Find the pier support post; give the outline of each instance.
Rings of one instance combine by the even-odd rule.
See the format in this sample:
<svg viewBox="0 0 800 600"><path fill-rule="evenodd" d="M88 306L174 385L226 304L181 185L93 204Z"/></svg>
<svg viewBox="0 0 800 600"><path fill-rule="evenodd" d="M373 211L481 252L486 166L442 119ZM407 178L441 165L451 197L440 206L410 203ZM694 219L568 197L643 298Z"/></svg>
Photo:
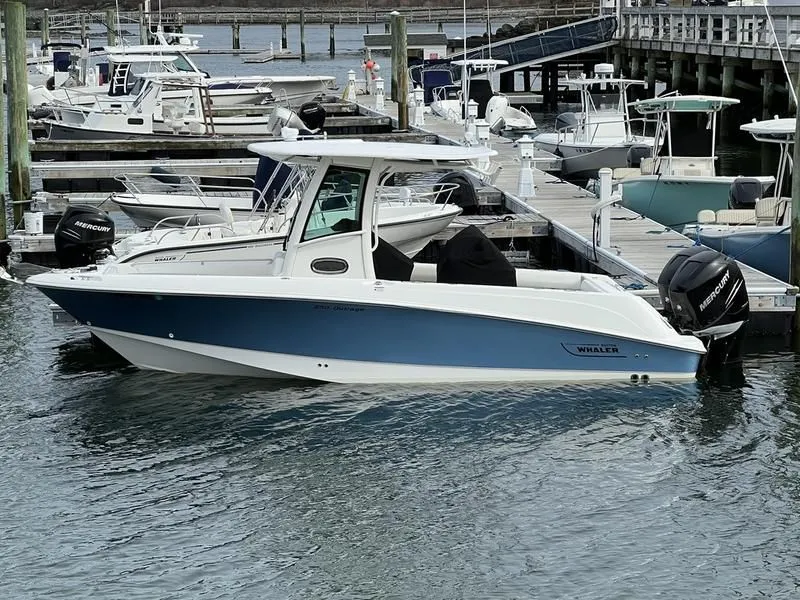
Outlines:
<svg viewBox="0 0 800 600"><path fill-rule="evenodd" d="M6 210L6 199L5 195L6 183L6 155L5 144L0 143L0 242L6 239L7 235ZM0 92L0 115L5 114L5 95ZM5 140L5 119L0 119L0 140ZM0 61L0 81L3 81L4 70L2 61ZM2 244L0 244L0 266L2 266Z"/></svg>
<svg viewBox="0 0 800 600"><path fill-rule="evenodd" d="M647 80L648 96L655 97L656 93L656 71L657 65L655 57L648 57L647 62L646 68L647 72Z"/></svg>
<svg viewBox="0 0 800 600"><path fill-rule="evenodd" d="M549 74L550 80L549 84L550 96L550 100L549 104L551 109L556 109L558 104L558 64L554 62L551 66Z"/></svg>
<svg viewBox="0 0 800 600"><path fill-rule="evenodd" d="M107 42L109 46L115 46L117 42L116 14L114 8L107 8L105 15L105 22L107 30Z"/></svg>
<svg viewBox="0 0 800 600"><path fill-rule="evenodd" d="M232 25L232 49L236 50L240 50L240 25L235 19Z"/></svg>
<svg viewBox="0 0 800 600"><path fill-rule="evenodd" d="M671 91L679 91L683 73L683 61L681 58L677 58L673 57L671 64Z"/></svg>
<svg viewBox="0 0 800 600"><path fill-rule="evenodd" d="M50 41L49 30L49 9L43 9L43 14L41 22L41 47L48 45Z"/></svg>
<svg viewBox="0 0 800 600"><path fill-rule="evenodd" d="M329 26L329 52L330 58L335 58L335 36L334 25L332 22Z"/></svg>
<svg viewBox="0 0 800 600"><path fill-rule="evenodd" d="M763 71L762 78L762 85L763 89L762 96L762 118L766 119L770 118L774 94L774 72L771 68Z"/></svg>
<svg viewBox="0 0 800 600"><path fill-rule="evenodd" d="M500 92L504 93L517 91L515 89L515 76L514 72L508 71L500 74L499 81Z"/></svg>
<svg viewBox="0 0 800 600"><path fill-rule="evenodd" d="M385 33L388 34L391 32L390 25L388 22L384 24Z"/></svg>
<svg viewBox="0 0 800 600"><path fill-rule="evenodd" d="M287 24L285 21L281 23L281 51L284 51L288 49L287 30Z"/></svg>
<svg viewBox="0 0 800 600"><path fill-rule="evenodd" d="M542 96L543 105L549 106L550 100L550 81L549 72L550 68L548 64L543 64L540 71L540 89Z"/></svg>
<svg viewBox="0 0 800 600"><path fill-rule="evenodd" d="M22 219L24 208L24 202L30 200L30 158L28 136L28 103L26 53L26 6L22 2L10 1L5 3L4 19L6 39L7 86L9 134L8 138L9 164L9 190L11 199L14 204L14 222L19 223Z"/></svg>
<svg viewBox="0 0 800 600"><path fill-rule="evenodd" d="M306 60L305 30L305 11L301 7L299 15L299 24L300 42L300 46L301 62L305 62Z"/></svg>
<svg viewBox="0 0 800 600"><path fill-rule="evenodd" d="M734 87L735 75L735 65L728 61L723 60L722 69L722 96L728 97L732 96Z"/></svg>
<svg viewBox="0 0 800 600"><path fill-rule="evenodd" d="M800 168L793 168L792 173L792 180L791 194L792 204L790 274L790 283L797 286L800 281ZM795 311L794 320L794 345L796 349L800 341L800 319ZM800 143L795 143L793 153L793 165L800 165ZM800 140L800 119L796 119L795 140ZM799 82L795 92L800 96L800 84ZM780 190L775 191L779 194Z"/></svg>
<svg viewBox="0 0 800 600"><path fill-rule="evenodd" d="M443 29L443 23L441 22L440 21L437 25L437 31L441 33L441 32L445 31Z"/></svg>
<svg viewBox="0 0 800 600"><path fill-rule="evenodd" d="M616 50L613 55L613 59L614 75L616 77L622 77L622 51Z"/></svg>
<svg viewBox="0 0 800 600"><path fill-rule="evenodd" d="M148 44L149 33L148 29L147 22L144 10L144 5L140 3L138 8L139 18L138 16L139 28L139 41L142 46Z"/></svg>
<svg viewBox="0 0 800 600"><path fill-rule="evenodd" d="M637 54L632 54L630 63L631 75L631 79L639 79L641 75L641 57Z"/></svg>
<svg viewBox="0 0 800 600"><path fill-rule="evenodd" d="M407 33L405 17L394 10L391 14L391 40L392 84L391 97L398 105L398 129L403 130L408 129L408 102L409 90L408 86L407 49Z"/></svg>
<svg viewBox="0 0 800 600"><path fill-rule="evenodd" d="M697 64L697 93L704 96L707 92L708 80L708 63L704 61L699 61Z"/></svg>

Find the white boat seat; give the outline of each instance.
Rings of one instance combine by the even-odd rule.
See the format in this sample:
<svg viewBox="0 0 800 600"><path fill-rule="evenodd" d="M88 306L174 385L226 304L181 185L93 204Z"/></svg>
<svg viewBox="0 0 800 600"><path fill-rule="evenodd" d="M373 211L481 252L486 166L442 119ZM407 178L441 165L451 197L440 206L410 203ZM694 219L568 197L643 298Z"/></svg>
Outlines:
<svg viewBox="0 0 800 600"><path fill-rule="evenodd" d="M717 224L737 225L742 224L755 224L756 220L756 215L754 210L750 209L722 209L715 212L715 220Z"/></svg>
<svg viewBox="0 0 800 600"><path fill-rule="evenodd" d="M613 169L613 178L616 180L623 180L627 178L633 177L637 177L645 173L639 168L625 167L621 167Z"/></svg>
<svg viewBox="0 0 800 600"><path fill-rule="evenodd" d="M701 224L711 224L716 222L716 215L715 211L709 209L705 209L698 212L697 222Z"/></svg>
<svg viewBox="0 0 800 600"><path fill-rule="evenodd" d="M761 199L756 203L755 210L755 216L756 224L761 226L776 225L780 217L784 217L784 210L789 211L790 207L785 204L791 201L789 198L781 198L770 197Z"/></svg>

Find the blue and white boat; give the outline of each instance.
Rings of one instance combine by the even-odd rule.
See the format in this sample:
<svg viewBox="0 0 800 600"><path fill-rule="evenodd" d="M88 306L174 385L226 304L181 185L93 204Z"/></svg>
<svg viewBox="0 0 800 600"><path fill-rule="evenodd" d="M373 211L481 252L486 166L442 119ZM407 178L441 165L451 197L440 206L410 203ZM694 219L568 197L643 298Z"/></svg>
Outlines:
<svg viewBox="0 0 800 600"><path fill-rule="evenodd" d="M644 116L655 116L657 120L655 138L659 140L667 139L665 156L659 156L656 151L649 157L643 158L639 168L618 168L614 170L614 179L620 184L622 199L621 204L630 209L668 227L679 228L696 221L698 212L703 209L718 210L727 208L731 186L738 177L717 175L715 150L717 126L717 114L725 108L739 103L738 99L699 95L670 95L634 102L630 105ZM712 133L710 154L705 156L674 156L672 146L671 113L708 114L710 128ZM774 177L753 177L760 182L764 191L774 183Z"/></svg>
<svg viewBox="0 0 800 600"><path fill-rule="evenodd" d="M56 271L33 276L27 280L88 328L97 337L138 367L173 372L292 378L340 382L490 382L564 380L692 380L707 349L698 336L725 337L740 329L742 319L727 323L727 313L717 313L717 303L736 297L746 312L747 295L735 262L707 249L704 253L717 263L692 293L677 284L683 270L673 261L666 288L704 301L700 307L684 309L692 301L674 300L676 323L684 323L681 333L641 297L629 292L605 275L513 268L487 238L474 227L460 232L443 247L438 264L415 263L377 237L376 190L392 175L441 169L464 170L496 154L487 148L334 140L307 140L253 144L249 149L277 160L317 167L293 218L284 250L276 254L271 273L258 276L215 276L138 273L122 264ZM319 217L328 194L344 176L351 184L352 194L346 210L337 211L335 218ZM717 316L691 325L689 312ZM679 260L701 260L687 255Z"/></svg>
<svg viewBox="0 0 800 600"><path fill-rule="evenodd" d="M724 253L782 281L789 281L790 274L791 198L780 196L789 170L796 125L796 118L781 118L742 124L741 129L752 134L757 141L780 145L780 154L774 194L764 198L747 192L747 187L758 189L757 182L742 182L745 194L744 200L725 209L715 211L707 210L698 212L696 224L686 226L683 233L709 247ZM737 201L736 194L732 194L732 202Z"/></svg>

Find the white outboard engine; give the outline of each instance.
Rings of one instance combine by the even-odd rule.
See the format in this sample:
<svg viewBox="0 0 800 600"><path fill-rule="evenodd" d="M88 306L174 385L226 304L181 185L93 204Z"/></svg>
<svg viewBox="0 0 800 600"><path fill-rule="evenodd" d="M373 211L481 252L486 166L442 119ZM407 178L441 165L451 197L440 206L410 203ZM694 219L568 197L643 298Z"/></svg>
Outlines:
<svg viewBox="0 0 800 600"><path fill-rule="evenodd" d="M702 246L694 246L680 250L663 268L658 280L659 292L668 321L681 333L690 333L705 341L707 351L704 366L719 366L741 362L741 347L745 332L745 325L749 319L749 301L744 278L735 260L721 253Z"/></svg>
<svg viewBox="0 0 800 600"><path fill-rule="evenodd" d="M755 178L745 177L737 177L731 184L729 191L729 209L754 209L757 201L759 200L762 194L762 182Z"/></svg>
<svg viewBox="0 0 800 600"><path fill-rule="evenodd" d="M112 253L115 231L114 221L106 213L92 206L78 205L71 205L66 210L55 228L54 237L57 258L61 268L67 268L80 267L92 264Z"/></svg>

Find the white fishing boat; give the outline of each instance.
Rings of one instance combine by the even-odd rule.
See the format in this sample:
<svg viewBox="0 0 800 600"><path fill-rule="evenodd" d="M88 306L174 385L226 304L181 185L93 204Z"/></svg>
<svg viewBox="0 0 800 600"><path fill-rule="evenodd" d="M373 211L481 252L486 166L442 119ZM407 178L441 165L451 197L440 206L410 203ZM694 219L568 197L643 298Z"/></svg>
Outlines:
<svg viewBox="0 0 800 600"><path fill-rule="evenodd" d="M210 108L212 103L206 81L191 74L165 73L143 73L134 101L129 104L105 103L99 101L90 108L75 106L51 106L52 116L38 121L48 132L49 139L91 140L96 139L129 139L182 136L255 135L276 135L294 113L288 108L277 106L269 113L246 116L222 116L213 114ZM162 98L165 85L186 89L185 97L169 101ZM324 121L324 110L318 105L313 105L320 109L316 130ZM305 130L305 125L300 121L300 126Z"/></svg>
<svg viewBox="0 0 800 600"><path fill-rule="evenodd" d="M727 208L731 187L739 176L725 176L717 174L716 153L717 114L726 108L739 103L738 99L699 95L682 96L677 94L647 99L632 103L632 107L644 116L654 116L657 120L655 138L661 140L666 136L666 155L661 156L654 152L641 160L639 167L614 169L614 178L621 186L622 199L621 204L630 209L668 227L681 228L696 221L698 212L703 209L718 210ZM684 156L673 156L673 140L671 130L671 116L676 113L706 115L711 133L710 153L706 155ZM774 176L753 176L761 185L760 195L775 183Z"/></svg>
<svg viewBox="0 0 800 600"><path fill-rule="evenodd" d="M499 66L506 65L508 61L492 59L453 60L452 65L461 68L461 78L460 89L451 79L442 81L442 74L453 73L448 69L443 69L440 64L430 70L436 73L436 77L430 77L438 84L430 88L431 99L429 106L434 114L455 122L464 122L464 116L469 114L465 102L475 101L476 117L487 121L494 131L531 131L536 129L535 121L529 112L511 106L508 97L492 90L491 73ZM424 68L417 76L425 86L426 72Z"/></svg>
<svg viewBox="0 0 800 600"><path fill-rule="evenodd" d="M655 144L655 138L634 132L628 108L627 91L630 86L644 85L645 81L613 77L613 65L602 63L595 66L595 77L565 79L564 84L579 90L582 109L577 113L566 113L559 115L556 121L556 132L539 133L533 140L536 147L562 157L561 175L578 179L595 177L599 169L632 166L633 161L638 160L641 154L652 155ZM632 148L636 148L639 155L633 157Z"/></svg>
<svg viewBox="0 0 800 600"><path fill-rule="evenodd" d="M712 251L673 259L665 290L685 333L679 332L649 304L603 275L515 269L476 228L467 228L444 245L438 264L416 264L377 236L378 189L394 174L442 169L467 169L495 154L486 148L335 140L308 140L253 144L251 150L278 160L316 168L289 228L285 248L276 253L271 272L258 276L209 276L139 273L135 267L117 263L38 274L27 280L118 353L140 368L175 372L305 379L347 383L398 382L692 379L707 348L697 336L709 336L716 341L737 339L747 315L747 295L736 263ZM351 201L332 219L316 217L344 174L352 186ZM701 315L694 296L710 286L717 294L705 302ZM731 303L717 299L735 288Z"/></svg>
<svg viewBox="0 0 800 600"><path fill-rule="evenodd" d="M749 122L741 126L742 130L751 133L756 140L768 144L777 144L780 149L775 185L771 194L762 196L763 189L759 180L742 178L732 185L728 208L717 210L701 210L698 214L697 223L685 226L683 233L704 245L719 251L783 281L790 281L791 198L781 194L792 164L791 152L793 147L796 124L795 117Z"/></svg>

